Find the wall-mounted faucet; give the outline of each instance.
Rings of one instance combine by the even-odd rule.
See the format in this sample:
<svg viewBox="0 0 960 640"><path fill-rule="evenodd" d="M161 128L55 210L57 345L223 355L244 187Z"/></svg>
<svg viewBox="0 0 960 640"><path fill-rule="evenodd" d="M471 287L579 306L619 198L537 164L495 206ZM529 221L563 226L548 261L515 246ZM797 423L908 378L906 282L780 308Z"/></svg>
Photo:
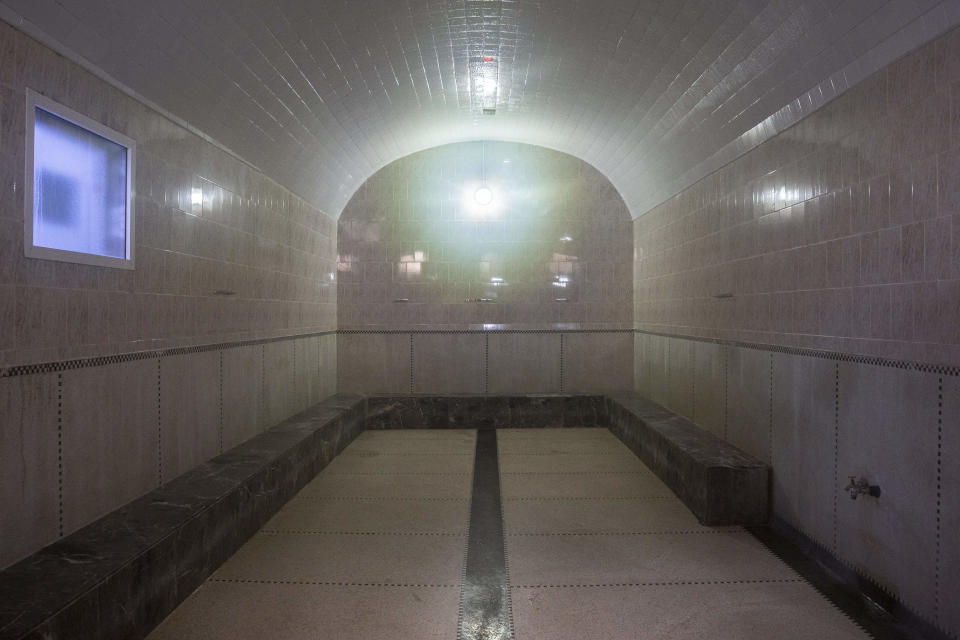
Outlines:
<svg viewBox="0 0 960 640"><path fill-rule="evenodd" d="M876 485L872 485L864 478L856 479L856 476L849 476L850 483L843 489L849 493L851 499L856 500L859 495L868 495L872 497L879 498L881 494L880 486Z"/></svg>

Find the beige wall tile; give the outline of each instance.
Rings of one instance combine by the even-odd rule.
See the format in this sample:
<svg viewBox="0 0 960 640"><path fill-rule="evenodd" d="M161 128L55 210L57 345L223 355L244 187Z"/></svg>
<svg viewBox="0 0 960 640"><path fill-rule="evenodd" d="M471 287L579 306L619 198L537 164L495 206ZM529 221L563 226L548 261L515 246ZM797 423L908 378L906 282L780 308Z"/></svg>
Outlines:
<svg viewBox="0 0 960 640"><path fill-rule="evenodd" d="M0 378L0 466L3 470L3 480L0 484L0 521L4 522L0 530L0 569L58 538L59 507L58 494L58 427L57 423L58 373Z"/></svg>
<svg viewBox="0 0 960 640"><path fill-rule="evenodd" d="M295 376L294 367L295 349L293 339L262 344L263 354L263 391L264 395L263 414L264 422L261 428L268 429L295 412L294 393L295 393L294 380Z"/></svg>
<svg viewBox="0 0 960 640"><path fill-rule="evenodd" d="M938 375L848 362L840 362L839 373L838 508L837 512L838 554L881 585L896 589L900 597L922 615L930 617L934 609L935 538L937 502ZM878 499L860 497L854 501L843 492L851 474L881 486L882 496Z"/></svg>
<svg viewBox="0 0 960 640"><path fill-rule="evenodd" d="M491 394L532 393L560 393L560 334L490 334L486 337L489 342L487 366L488 383L487 391Z"/></svg>
<svg viewBox="0 0 960 640"><path fill-rule="evenodd" d="M406 334L342 334L336 335L337 390L350 393L410 393L410 336Z"/></svg>
<svg viewBox="0 0 960 640"><path fill-rule="evenodd" d="M835 479L833 470L836 436L836 361L777 353L774 358L772 457L773 470L772 495L774 513L828 549L834 550L835 521L834 517Z"/></svg>
<svg viewBox="0 0 960 640"><path fill-rule="evenodd" d="M220 453L220 386L219 353L214 350L161 358L160 363L160 399L161 455L163 462L163 482L168 481Z"/></svg>
<svg viewBox="0 0 960 640"><path fill-rule="evenodd" d="M68 533L126 503L158 485L162 463L158 448L162 425L158 424L159 368L157 359L152 358L117 364L66 371L63 375L63 505L64 531Z"/></svg>
<svg viewBox="0 0 960 640"><path fill-rule="evenodd" d="M746 348L731 348L729 352L727 386L727 438L731 443L764 462L770 463L771 429L771 352Z"/></svg>
<svg viewBox="0 0 960 640"><path fill-rule="evenodd" d="M725 351L728 347L706 342L694 342L692 346L694 353L694 412L692 419L695 423L719 437L723 437L725 428L726 392L726 358Z"/></svg>
<svg viewBox="0 0 960 640"><path fill-rule="evenodd" d="M627 391L633 389L633 335L629 333L564 333L563 364L563 389L565 393L576 393L622 391Z"/></svg>
<svg viewBox="0 0 960 640"><path fill-rule="evenodd" d="M222 350L223 402L223 450L226 451L252 437L260 431L263 396L262 373L262 349L260 345L251 345Z"/></svg>
<svg viewBox="0 0 960 640"><path fill-rule="evenodd" d="M477 394L484 392L484 336L479 334L414 334L413 339L413 393L454 393Z"/></svg>

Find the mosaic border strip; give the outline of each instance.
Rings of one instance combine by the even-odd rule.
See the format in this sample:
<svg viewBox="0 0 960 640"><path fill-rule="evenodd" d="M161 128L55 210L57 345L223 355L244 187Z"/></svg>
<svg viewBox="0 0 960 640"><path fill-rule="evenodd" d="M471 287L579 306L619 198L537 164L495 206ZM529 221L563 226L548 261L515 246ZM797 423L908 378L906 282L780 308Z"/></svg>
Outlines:
<svg viewBox="0 0 960 640"><path fill-rule="evenodd" d="M488 336L492 334L595 334L637 334L692 341L823 359L841 362L849 362L956 377L960 377L960 366L895 359L844 352L742 341L636 329L519 329L381 330L350 329L346 330L332 330L295 335L149 350L6 367L0 367L0 378L50 373L150 359L220 350L332 335L411 335L431 335L474 334Z"/></svg>
<svg viewBox="0 0 960 640"><path fill-rule="evenodd" d="M49 373L150 359L214 351L279 342L325 336L338 334L336 330L267 338L245 340L149 350L48 362L25 365L18 365L0 368L0 378Z"/></svg>
<svg viewBox="0 0 960 640"><path fill-rule="evenodd" d="M412 334L420 335L471 334L483 335L498 334L562 334L585 333L621 333L628 334L637 331L629 328L567 329L551 328L549 329L346 329L336 330L339 335L387 334L400 335Z"/></svg>
<svg viewBox="0 0 960 640"><path fill-rule="evenodd" d="M817 358L842 362L850 362L936 374L956 377L960 377L960 366L886 358L881 356L875 356L810 348L747 342L729 339L694 336L683 334L675 334L638 329L634 329L634 333L660 337L678 339L764 351Z"/></svg>
<svg viewBox="0 0 960 640"><path fill-rule="evenodd" d="M259 530L256 535L279 536L367 536L400 537L446 537L461 538L467 535L462 532L434 532L374 531L349 531L327 530L287 529L264 529Z"/></svg>

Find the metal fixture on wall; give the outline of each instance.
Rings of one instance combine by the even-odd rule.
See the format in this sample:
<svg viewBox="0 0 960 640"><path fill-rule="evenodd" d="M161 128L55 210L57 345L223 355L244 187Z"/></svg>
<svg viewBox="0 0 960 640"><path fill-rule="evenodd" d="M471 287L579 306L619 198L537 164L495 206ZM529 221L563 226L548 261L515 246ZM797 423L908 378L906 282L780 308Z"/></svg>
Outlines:
<svg viewBox="0 0 960 640"><path fill-rule="evenodd" d="M849 493L851 499L855 500L861 495L868 495L872 497L879 498L881 494L881 488L877 485L872 485L864 478L857 478L851 475L849 478L849 484L843 489Z"/></svg>

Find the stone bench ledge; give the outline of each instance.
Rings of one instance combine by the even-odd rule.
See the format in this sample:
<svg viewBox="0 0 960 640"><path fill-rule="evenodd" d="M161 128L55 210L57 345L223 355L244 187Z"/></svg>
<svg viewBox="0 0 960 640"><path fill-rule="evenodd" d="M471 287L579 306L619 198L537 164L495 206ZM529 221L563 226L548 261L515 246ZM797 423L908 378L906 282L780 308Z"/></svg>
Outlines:
<svg viewBox="0 0 960 640"><path fill-rule="evenodd" d="M634 393L607 395L610 429L648 465L679 497L704 525L717 526L766 524L769 517L769 493L770 469L767 465L667 409Z"/></svg>
<svg viewBox="0 0 960 640"><path fill-rule="evenodd" d="M145 636L364 429L365 401L361 396L338 394L292 417L269 430L199 466L0 572L0 640L27 638L124 638Z"/></svg>

